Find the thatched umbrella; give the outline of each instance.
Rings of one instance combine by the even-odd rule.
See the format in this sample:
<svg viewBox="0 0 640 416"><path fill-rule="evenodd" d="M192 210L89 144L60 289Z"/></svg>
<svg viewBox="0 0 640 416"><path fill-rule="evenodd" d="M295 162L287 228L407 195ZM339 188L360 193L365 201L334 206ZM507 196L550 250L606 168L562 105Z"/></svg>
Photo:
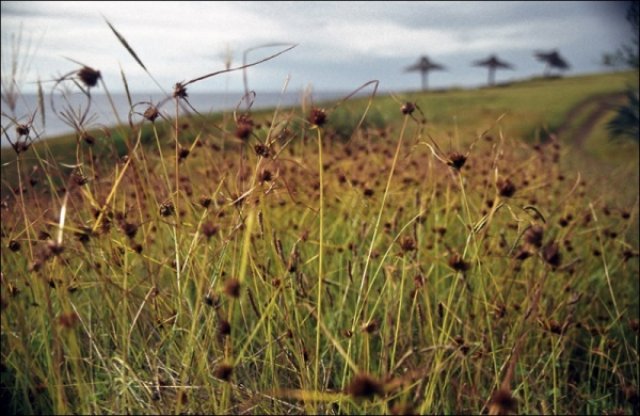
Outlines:
<svg viewBox="0 0 640 416"><path fill-rule="evenodd" d="M488 77L488 82L489 86L494 85L495 77L495 70L498 68L509 69L513 69L513 66L507 62L501 61L494 55L492 55L485 60L477 61L472 64L475 66L484 66L488 67L489 72Z"/></svg>
<svg viewBox="0 0 640 416"><path fill-rule="evenodd" d="M561 71L566 70L570 68L570 66L565 59L561 57L559 53L555 50L547 52L536 51L534 54L539 61L545 62L545 66L544 77L549 76L550 68L556 68Z"/></svg>
<svg viewBox="0 0 640 416"><path fill-rule="evenodd" d="M432 70L444 70L445 68L444 66L431 62L427 56L422 56L416 64L410 66L405 69L406 72L417 71L421 71L422 81L422 90L425 91L428 89L428 81L427 83L428 72Z"/></svg>

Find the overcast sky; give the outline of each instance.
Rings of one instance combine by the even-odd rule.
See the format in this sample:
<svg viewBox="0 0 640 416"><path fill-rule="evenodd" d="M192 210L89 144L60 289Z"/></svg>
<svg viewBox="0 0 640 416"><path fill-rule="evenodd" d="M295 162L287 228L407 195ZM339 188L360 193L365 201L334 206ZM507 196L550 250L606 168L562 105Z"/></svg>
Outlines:
<svg viewBox="0 0 640 416"><path fill-rule="evenodd" d="M382 91L396 91L419 88L420 74L403 72L405 67L414 63L422 54L447 67L446 71L430 72L430 87L476 86L486 83L487 69L470 66L472 62L495 53L502 59L513 64L516 69L497 71L497 82L525 78L543 73L544 65L534 58L533 51L557 49L571 65L570 75L604 71L600 62L603 53L613 51L631 38L631 27L625 19L627 2L259 2L24 2L2 1L1 20L3 74L9 56L11 35L23 28L23 38L31 39L33 59L26 80L49 79L79 67L63 57L72 58L100 70L111 91L123 91L119 73L121 66L128 78L131 90L161 92L121 45L103 20L103 14L127 40L154 77L169 91L176 81L184 81L224 68L224 55L231 53L233 65L241 64L243 49L274 42L297 43L298 47L271 61L249 69L249 85L257 91L278 91L290 75L290 90L312 85L315 90L351 90L370 80L379 79ZM223 91L227 81L231 91L242 91L242 74L238 72L227 76L220 76L190 86L190 91ZM263 49L249 54L249 60L264 58L276 49ZM25 91L33 90L33 84L26 84Z"/></svg>

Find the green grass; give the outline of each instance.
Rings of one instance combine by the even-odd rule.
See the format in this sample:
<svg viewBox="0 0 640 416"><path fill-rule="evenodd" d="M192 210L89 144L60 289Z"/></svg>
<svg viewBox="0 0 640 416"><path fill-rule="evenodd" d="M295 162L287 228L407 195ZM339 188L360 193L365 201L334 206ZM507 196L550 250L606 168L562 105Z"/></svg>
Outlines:
<svg viewBox="0 0 640 416"><path fill-rule="evenodd" d="M500 88L421 94L374 98L362 129L354 131L369 101L364 99L326 106L327 123L309 121L309 109L278 109L254 113L251 136L237 140L234 120L222 115L190 118L186 129L160 123L114 131L122 145L100 136L94 147L67 137L40 143L20 155L3 150L2 275L2 400L14 413L359 413L476 413L516 410L520 413L571 413L638 412L632 394L639 384L638 337L638 203L637 186L610 186L637 182L638 144L608 141L604 117L580 148L569 134L559 142L536 140L561 125L572 108L591 96L623 90L635 74L617 73L552 80L535 80ZM422 124L419 111L403 116L399 105L415 101L428 121ZM451 166L455 151L467 157L460 170ZM60 162L79 166L86 183Z"/></svg>

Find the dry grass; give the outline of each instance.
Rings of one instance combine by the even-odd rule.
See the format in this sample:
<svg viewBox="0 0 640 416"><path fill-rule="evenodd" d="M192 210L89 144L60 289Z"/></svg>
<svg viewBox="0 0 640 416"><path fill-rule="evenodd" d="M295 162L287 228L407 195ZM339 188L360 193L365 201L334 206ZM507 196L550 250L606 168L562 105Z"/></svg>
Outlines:
<svg viewBox="0 0 640 416"><path fill-rule="evenodd" d="M2 197L2 398L12 412L29 413L480 413L593 413L638 411L638 243L632 239L638 223L638 205L619 205L619 188L594 186L589 179L563 169L562 161L573 156L571 144L552 140L532 143L504 134L498 116L490 129L472 136L454 137L452 149L442 131L431 126L419 100L385 111L383 128L366 122L373 99L353 117L354 133L345 141L333 121L344 107L276 109L268 113L237 112L216 121L200 115L171 119L161 103L150 104L120 132L125 139L126 157L105 138L87 141L81 113L67 115L78 123L74 164L61 165L45 143L26 152L15 148L13 161L1 169L15 172ZM99 72L84 65L62 80L86 95L88 109ZM3 131L15 143L31 143L13 120ZM177 84L170 100L177 108L188 99L187 83ZM172 128L165 127L154 111L164 113ZM24 168L27 152L37 169Z"/></svg>

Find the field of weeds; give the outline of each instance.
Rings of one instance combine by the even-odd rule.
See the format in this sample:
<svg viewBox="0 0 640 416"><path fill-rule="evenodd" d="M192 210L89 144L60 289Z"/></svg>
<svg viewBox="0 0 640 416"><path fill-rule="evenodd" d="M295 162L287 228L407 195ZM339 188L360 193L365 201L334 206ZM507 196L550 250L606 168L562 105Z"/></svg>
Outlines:
<svg viewBox="0 0 640 416"><path fill-rule="evenodd" d="M187 85L177 84L168 103L133 103L130 124L107 133L86 131L82 116L88 108L66 116L77 123L78 134L70 139L30 143L30 125L16 122L20 115L3 118L3 134L15 145L2 149L2 263L1 400L12 413L422 414L427 413L637 413L639 376L638 177L637 143L617 143L601 137L605 118L585 140L576 138L580 117L568 118L570 110L589 97L622 91L634 72L551 80L538 80L499 88L371 98L254 113L241 106L231 114L170 119L177 106L188 104ZM86 94L102 82L98 71L84 66L60 80ZM620 151L600 155L588 149L617 147ZM376 90L374 81L362 89Z"/></svg>

